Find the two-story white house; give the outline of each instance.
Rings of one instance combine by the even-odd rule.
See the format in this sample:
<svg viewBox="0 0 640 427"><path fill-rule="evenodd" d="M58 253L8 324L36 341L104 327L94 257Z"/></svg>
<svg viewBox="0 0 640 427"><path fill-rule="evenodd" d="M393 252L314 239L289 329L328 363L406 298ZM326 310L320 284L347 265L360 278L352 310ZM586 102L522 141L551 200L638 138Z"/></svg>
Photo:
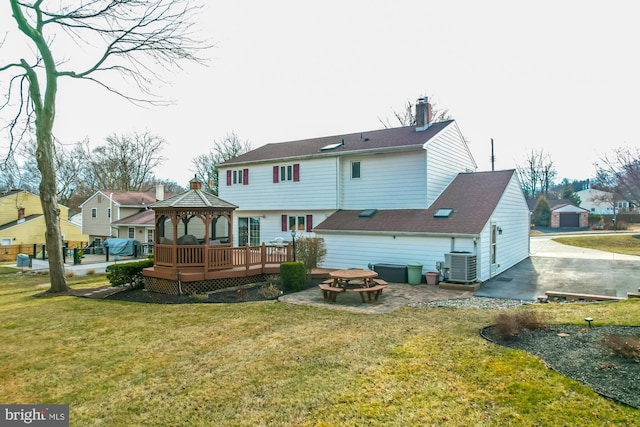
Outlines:
<svg viewBox="0 0 640 427"><path fill-rule="evenodd" d="M476 279L483 281L527 258L529 250L529 212L514 171L473 173L477 167L455 120L430 123L430 105L420 102L416 107L417 126L378 130L264 145L220 165L219 196L238 207L233 214L234 245L269 243L278 237L291 241L293 232L298 237L316 235L325 239L328 254L322 266L329 268L364 268L380 263L422 263L425 271L434 271L438 262L450 269L451 257L444 254L467 252L453 259L470 254L477 266Z"/></svg>

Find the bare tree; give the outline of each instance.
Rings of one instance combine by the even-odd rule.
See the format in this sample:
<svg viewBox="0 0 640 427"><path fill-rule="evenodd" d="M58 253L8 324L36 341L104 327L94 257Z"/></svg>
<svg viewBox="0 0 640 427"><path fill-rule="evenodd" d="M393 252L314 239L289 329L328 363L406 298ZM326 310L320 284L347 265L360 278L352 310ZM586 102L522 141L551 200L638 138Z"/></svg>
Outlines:
<svg viewBox="0 0 640 427"><path fill-rule="evenodd" d="M62 254L59 220L60 211L56 199L56 171L53 130L59 79L64 78L88 80L134 103L161 103L153 90L162 79L160 71L175 67L182 60L202 62L196 52L205 47L192 36L195 9L188 0L90 0L82 2L62 0L50 6L42 0L31 1L9 0L13 17L19 31L33 46L32 50L22 49L20 56L33 53L33 57L23 57L0 66L0 72L9 73L6 101L0 106L3 110L14 108L13 118L7 126L11 138L10 152L35 127L37 147L36 152L37 165L42 177L39 188L46 226L46 242L49 252L50 292L67 291ZM139 96L129 91L120 90L110 81L133 81ZM69 51L86 46L98 54L93 58L85 51ZM53 52L68 55L63 61L57 60Z"/></svg>
<svg viewBox="0 0 640 427"><path fill-rule="evenodd" d="M161 164L164 159L160 154L166 142L160 137L145 132L125 135L112 134L106 138L106 144L97 147L92 150L85 144L84 158L88 162L87 166L97 185L97 189L103 189L127 191L139 191L143 184L153 180L153 171Z"/></svg>
<svg viewBox="0 0 640 427"><path fill-rule="evenodd" d="M218 169L218 165L239 155L247 152L251 150L251 144L248 140L242 141L234 131L233 131L220 140L214 140L214 147L206 154L199 155L192 159L193 170L197 178L201 180L204 184L205 189L216 195L218 194L219 182Z"/></svg>
<svg viewBox="0 0 640 427"><path fill-rule="evenodd" d="M415 126L416 124L415 109L415 104L408 99L400 111L393 110L393 114L400 127ZM449 113L448 109L442 109L438 108L436 103L431 102L432 108L432 123L440 122L452 119ZM392 125L390 118L382 118L378 117L378 119L385 129L396 127Z"/></svg>
<svg viewBox="0 0 640 427"><path fill-rule="evenodd" d="M609 192L614 194L613 202L620 200L625 200L631 202L637 206L640 205L640 148L624 146L614 149L612 155L605 154L595 165L596 171L596 177L591 187L601 190Z"/></svg>
<svg viewBox="0 0 640 427"><path fill-rule="evenodd" d="M527 198L532 198L541 194L547 196L550 188L557 174L554 164L549 155L542 150L532 150L526 158L524 166L518 166L516 168L523 192Z"/></svg>

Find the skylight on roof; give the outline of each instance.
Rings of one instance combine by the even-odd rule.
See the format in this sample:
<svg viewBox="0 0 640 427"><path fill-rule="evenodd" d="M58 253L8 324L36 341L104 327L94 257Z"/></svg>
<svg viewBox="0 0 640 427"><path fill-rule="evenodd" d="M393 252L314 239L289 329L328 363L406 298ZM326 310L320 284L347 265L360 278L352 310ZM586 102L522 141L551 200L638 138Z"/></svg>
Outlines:
<svg viewBox="0 0 640 427"><path fill-rule="evenodd" d="M451 208L439 208L434 215L434 217L439 218L447 218L453 213L453 209Z"/></svg>
<svg viewBox="0 0 640 427"><path fill-rule="evenodd" d="M335 149L344 145L344 139L342 139L342 141L338 143L335 143L327 145L321 148L320 151L326 151Z"/></svg>
<svg viewBox="0 0 640 427"><path fill-rule="evenodd" d="M377 209L366 209L368 210L363 210L363 211L359 213L358 217L365 218L372 217L377 211Z"/></svg>

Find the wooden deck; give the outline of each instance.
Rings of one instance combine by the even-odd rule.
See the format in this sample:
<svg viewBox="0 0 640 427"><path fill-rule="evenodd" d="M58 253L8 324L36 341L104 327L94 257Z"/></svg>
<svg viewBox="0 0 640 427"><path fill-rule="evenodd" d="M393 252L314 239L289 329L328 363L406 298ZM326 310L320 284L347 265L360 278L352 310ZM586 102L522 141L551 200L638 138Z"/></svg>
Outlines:
<svg viewBox="0 0 640 427"><path fill-rule="evenodd" d="M232 247L231 245L217 245L213 246L199 245L168 245L156 244L154 251L154 267L145 269L144 276L170 280L179 280L185 282L253 276L279 273L279 269L282 262L293 261L291 244L280 246L263 244L259 246Z"/></svg>

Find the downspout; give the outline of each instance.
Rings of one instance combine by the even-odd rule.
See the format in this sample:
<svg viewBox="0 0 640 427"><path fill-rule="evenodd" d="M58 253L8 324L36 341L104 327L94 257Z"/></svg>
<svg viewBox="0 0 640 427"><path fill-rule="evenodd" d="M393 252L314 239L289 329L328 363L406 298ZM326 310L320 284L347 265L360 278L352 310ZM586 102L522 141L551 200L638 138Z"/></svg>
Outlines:
<svg viewBox="0 0 640 427"><path fill-rule="evenodd" d="M336 194L336 200L335 207L336 209L340 209L341 205L340 201L341 199L341 193L340 195L341 188L341 184L340 186L341 180L340 158L341 157L337 156L336 155L336 160L335 164L336 172L335 174L336 178L336 190L335 188Z"/></svg>
<svg viewBox="0 0 640 427"><path fill-rule="evenodd" d="M114 214L113 209L113 202L112 195L113 197L113 192L111 192L109 197L110 199L110 206L109 211L110 209L109 222L109 234L112 238L113 236L113 230L112 226L113 214Z"/></svg>

